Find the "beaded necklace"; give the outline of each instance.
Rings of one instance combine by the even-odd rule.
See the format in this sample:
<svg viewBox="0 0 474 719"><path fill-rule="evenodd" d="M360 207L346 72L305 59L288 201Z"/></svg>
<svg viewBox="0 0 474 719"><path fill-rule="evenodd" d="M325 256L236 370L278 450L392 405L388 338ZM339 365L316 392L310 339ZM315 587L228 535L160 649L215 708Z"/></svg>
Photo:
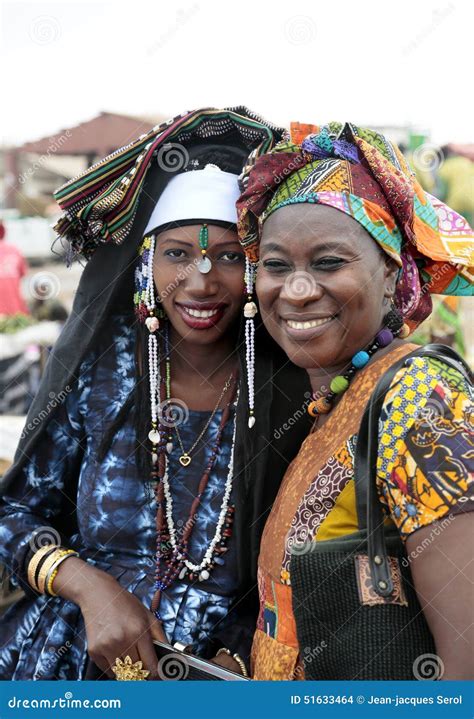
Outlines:
<svg viewBox="0 0 474 719"><path fill-rule="evenodd" d="M349 368L344 374L336 376L331 380L330 387L330 391L323 397L316 398L313 394L313 401L309 403L307 410L310 415L315 418L315 425L320 415L329 413L333 406L334 402L338 396L343 394L348 388L352 379L359 369L365 367L371 358L378 350L387 346L398 336L402 337L406 336L406 332L402 317L396 309L391 309L384 319L385 326L377 333L374 339L366 349L358 351L352 358Z"/></svg>
<svg viewBox="0 0 474 719"><path fill-rule="evenodd" d="M178 576L182 580L187 576L190 581L197 579L204 581L210 578L210 573L215 566L224 564L223 554L227 551L226 545L232 533L234 506L230 504L233 479L233 466L236 431L236 410L234 414L234 424L228 472L221 507L214 535L200 563L194 563L189 559L188 550L191 535L196 522L198 510L219 451L223 431L229 418L232 403L238 405L237 373L232 374L230 397L223 409L218 431L211 450L210 456L200 481L197 494L192 503L188 517L183 526L181 538L178 535L173 517L173 502L168 472L169 462L168 455L172 450L171 435L166 442L166 428L163 424L163 415L159 417L159 426L157 430L161 440L153 456L154 464L151 477L155 482L154 492L157 504L156 526L157 530L156 550L155 593L151 605L151 609L160 620L159 608L162 594ZM169 402L171 394L169 359L169 333L165 330L165 352L166 380L161 382L161 369L157 373L160 399L164 402Z"/></svg>

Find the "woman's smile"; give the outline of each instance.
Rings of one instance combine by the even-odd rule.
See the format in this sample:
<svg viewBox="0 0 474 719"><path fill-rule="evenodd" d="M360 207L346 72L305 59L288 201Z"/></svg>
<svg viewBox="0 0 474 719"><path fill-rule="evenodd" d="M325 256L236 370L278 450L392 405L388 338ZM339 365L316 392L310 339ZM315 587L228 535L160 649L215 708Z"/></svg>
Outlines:
<svg viewBox="0 0 474 719"><path fill-rule="evenodd" d="M179 302L175 301L175 306L179 314L183 320L190 328L204 330L216 326L224 316L228 304L224 303L208 302Z"/></svg>
<svg viewBox="0 0 474 719"><path fill-rule="evenodd" d="M332 325L333 320L337 319L337 315L332 315L316 317L306 317L303 315L299 316L295 314L291 316L289 314L284 316L280 316L282 326L288 335L295 341L307 341L319 336L324 333L329 326Z"/></svg>

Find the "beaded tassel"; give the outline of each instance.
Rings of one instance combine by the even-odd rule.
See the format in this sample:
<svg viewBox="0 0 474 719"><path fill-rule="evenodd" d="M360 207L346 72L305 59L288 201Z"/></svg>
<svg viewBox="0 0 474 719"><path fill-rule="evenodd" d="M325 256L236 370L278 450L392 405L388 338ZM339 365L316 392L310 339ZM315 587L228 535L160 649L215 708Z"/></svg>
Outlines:
<svg viewBox="0 0 474 719"><path fill-rule="evenodd" d="M149 315L145 323L149 331L148 347L149 384L150 392L151 414L151 429L148 436L152 445L152 451L153 463L155 464L157 457L157 446L160 441L160 434L158 430L158 416L160 377L160 364L157 338L155 334L159 327L159 321L155 314L155 295L153 277L153 267L155 240L155 236L153 234L150 239L150 246L148 254L146 269L146 277L145 302Z"/></svg>
<svg viewBox="0 0 474 719"><path fill-rule="evenodd" d="M255 393L254 389L255 371L255 331L254 318L258 311L256 304L253 301L253 293L255 274L255 268L246 256L246 263L245 280L247 296L247 301L244 306L245 328L246 356L248 393L249 411L248 427L251 428L255 425L254 406L254 401Z"/></svg>

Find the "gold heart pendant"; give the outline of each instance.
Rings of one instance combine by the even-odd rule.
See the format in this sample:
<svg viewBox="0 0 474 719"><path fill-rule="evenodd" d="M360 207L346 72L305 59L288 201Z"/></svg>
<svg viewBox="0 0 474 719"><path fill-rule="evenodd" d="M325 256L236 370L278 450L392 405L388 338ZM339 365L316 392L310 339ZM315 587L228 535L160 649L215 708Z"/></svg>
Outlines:
<svg viewBox="0 0 474 719"><path fill-rule="evenodd" d="M182 466L185 467L189 465L191 461L191 457L189 455L185 454L181 456L180 456L179 460Z"/></svg>

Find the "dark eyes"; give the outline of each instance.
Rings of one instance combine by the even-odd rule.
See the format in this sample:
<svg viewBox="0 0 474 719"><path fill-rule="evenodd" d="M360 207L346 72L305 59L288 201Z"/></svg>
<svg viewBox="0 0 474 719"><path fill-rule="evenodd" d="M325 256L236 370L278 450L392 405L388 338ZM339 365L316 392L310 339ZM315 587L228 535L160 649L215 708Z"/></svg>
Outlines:
<svg viewBox="0 0 474 719"><path fill-rule="evenodd" d="M186 255L185 251L181 249L169 249L171 250L165 250L164 255L170 257L174 259L183 259Z"/></svg>
<svg viewBox="0 0 474 719"><path fill-rule="evenodd" d="M342 258L336 257L324 257L310 263L313 269L332 270L341 267L345 262ZM291 266L285 261L277 259L269 259L262 262L262 266L267 270L275 272L281 272L291 270Z"/></svg>
<svg viewBox="0 0 474 719"><path fill-rule="evenodd" d="M225 252L220 255L219 255L218 259L224 260L226 262L232 263L236 263L240 262L244 260L244 256L243 253L235 252Z"/></svg>
<svg viewBox="0 0 474 719"><path fill-rule="evenodd" d="M242 252L238 252L226 251L228 252L223 252L216 257L216 261L221 261L227 264L235 264L243 262L244 256ZM188 256L186 251L177 247L176 249L169 249L164 252L164 255L172 259L177 260L185 260Z"/></svg>

